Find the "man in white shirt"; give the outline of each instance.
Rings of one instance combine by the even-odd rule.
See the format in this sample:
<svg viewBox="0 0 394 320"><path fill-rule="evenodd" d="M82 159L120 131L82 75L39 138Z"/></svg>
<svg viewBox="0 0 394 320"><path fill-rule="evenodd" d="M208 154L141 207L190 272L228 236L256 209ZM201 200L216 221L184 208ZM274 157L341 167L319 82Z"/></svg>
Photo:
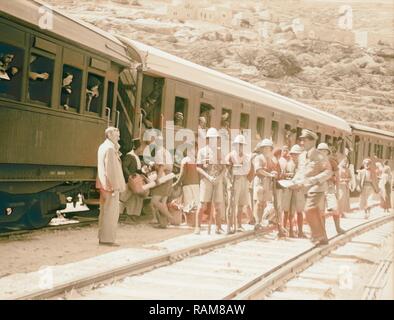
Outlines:
<svg viewBox="0 0 394 320"><path fill-rule="evenodd" d="M105 131L106 140L100 146L98 150L98 174L96 182L96 186L100 191L100 204L99 227L99 243L103 245L118 246L115 244L116 236L116 229L119 217L119 194L126 190L126 185L122 170L122 165L120 157L119 146L118 142L120 138L120 133L118 129L113 127L108 127Z"/></svg>

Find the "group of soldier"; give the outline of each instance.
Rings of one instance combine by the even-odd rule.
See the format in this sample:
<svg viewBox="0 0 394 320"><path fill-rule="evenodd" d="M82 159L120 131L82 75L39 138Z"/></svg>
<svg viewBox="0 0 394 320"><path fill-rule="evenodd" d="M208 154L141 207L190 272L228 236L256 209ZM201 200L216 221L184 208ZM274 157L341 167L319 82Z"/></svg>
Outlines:
<svg viewBox="0 0 394 320"><path fill-rule="evenodd" d="M305 215L311 231L311 240L317 245L328 244L325 222L326 213L333 217L337 233L344 233L340 225L340 217L346 212L350 211L350 190L355 188L354 172L349 167L349 160L345 155L339 160L334 156L326 143L317 144L318 138L317 134L305 128L298 138L298 144L275 149L271 139L264 139L258 143L253 152L248 153L247 142L244 135L238 134L233 141L231 151L226 154L221 153L220 142L221 136L215 128L210 128L205 133L206 144L199 149L196 143L183 158L180 165L180 172L175 182L171 179L155 186L150 191L152 208L157 220L157 227L164 228L174 220L169 208L171 194L175 188L180 188L182 200L181 210L187 213L195 212L195 233L200 235L202 216L208 214L208 233L214 220L217 234L243 231L243 215L246 214L249 224L254 224L256 230L267 228L277 228L279 237L293 237L306 238L303 229ZM100 244L115 245L115 231L119 216L125 209L129 215L140 214L143 203L143 197L132 192L127 186L127 181L136 175L145 174L144 167L151 166L155 171L154 181L171 174L173 167L173 157L163 146L161 137L155 138L155 153L145 165L138 155L142 154L140 141L134 141L133 150L123 157L123 164L120 158L118 141L120 132L115 128L107 128L106 133L107 140L100 146L98 154L99 160L97 186L100 190L101 202L99 229ZM373 191L374 176L368 168L369 162L365 160L364 167L359 173L360 208L369 214L369 207L365 202ZM227 230L222 229L223 220L227 225ZM297 232L293 224L296 219ZM268 221L268 225L263 225L263 221Z"/></svg>

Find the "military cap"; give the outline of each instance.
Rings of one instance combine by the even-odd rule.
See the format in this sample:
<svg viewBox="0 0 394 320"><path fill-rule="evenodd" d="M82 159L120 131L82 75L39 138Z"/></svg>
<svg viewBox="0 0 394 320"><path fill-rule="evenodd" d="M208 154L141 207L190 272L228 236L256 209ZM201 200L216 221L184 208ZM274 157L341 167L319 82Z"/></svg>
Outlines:
<svg viewBox="0 0 394 320"><path fill-rule="evenodd" d="M303 129L300 137L298 138L307 138L313 140L317 140L318 138L317 134L312 131L307 129Z"/></svg>

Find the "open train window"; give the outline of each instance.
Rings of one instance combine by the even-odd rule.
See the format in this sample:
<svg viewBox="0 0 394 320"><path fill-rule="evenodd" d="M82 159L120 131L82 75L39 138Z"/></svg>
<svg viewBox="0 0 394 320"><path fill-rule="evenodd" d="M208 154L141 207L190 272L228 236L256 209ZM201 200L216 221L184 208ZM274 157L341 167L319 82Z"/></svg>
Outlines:
<svg viewBox="0 0 394 320"><path fill-rule="evenodd" d="M247 129L249 129L249 114L243 113L241 113L240 118L240 127L241 131Z"/></svg>
<svg viewBox="0 0 394 320"><path fill-rule="evenodd" d="M206 123L206 127L209 128L211 125L212 112L214 109L215 108L211 105L207 103L201 103L200 106L200 118L204 118Z"/></svg>
<svg viewBox="0 0 394 320"><path fill-rule="evenodd" d="M273 120L271 124L271 133L272 141L275 143L277 143L278 139L279 128L279 124L278 122Z"/></svg>
<svg viewBox="0 0 394 320"><path fill-rule="evenodd" d="M63 68L62 84L61 95L61 106L66 110L71 109L79 110L80 106L82 85L82 77L83 73L82 70L72 67L68 65L64 65Z"/></svg>
<svg viewBox="0 0 394 320"><path fill-rule="evenodd" d="M106 117L108 117L108 111L110 120L112 118L114 102L115 86L114 82L110 81L108 83L107 100L106 107L108 108L106 111Z"/></svg>
<svg viewBox="0 0 394 320"><path fill-rule="evenodd" d="M174 125L180 127L186 127L186 119L188 107L188 99L176 96L175 98L174 115Z"/></svg>
<svg viewBox="0 0 394 320"><path fill-rule="evenodd" d="M265 118L259 117L257 118L256 127L256 139L262 140L264 138L265 124Z"/></svg>
<svg viewBox="0 0 394 320"><path fill-rule="evenodd" d="M54 59L49 58L38 54L33 53L30 57L29 76L29 80L28 97L30 101L45 105L50 107L52 95L52 90L54 74Z"/></svg>
<svg viewBox="0 0 394 320"><path fill-rule="evenodd" d="M321 143L322 135L320 132L317 132L318 139L317 140L317 145Z"/></svg>
<svg viewBox="0 0 394 320"><path fill-rule="evenodd" d="M0 42L0 97L9 99L14 100L21 100L21 88L23 71L24 51L22 49L6 44Z"/></svg>
<svg viewBox="0 0 394 320"><path fill-rule="evenodd" d="M371 155L372 148L372 144L370 141L368 144L368 153L367 154L369 158Z"/></svg>
<svg viewBox="0 0 394 320"><path fill-rule="evenodd" d="M88 79L86 91L86 110L89 112L100 114L101 111L102 101L103 92L104 78L95 74L91 73L88 74Z"/></svg>
<svg viewBox="0 0 394 320"><path fill-rule="evenodd" d="M231 128L231 124L232 112L230 109L222 108L221 119L221 121L220 125L222 129L227 129L227 130Z"/></svg>

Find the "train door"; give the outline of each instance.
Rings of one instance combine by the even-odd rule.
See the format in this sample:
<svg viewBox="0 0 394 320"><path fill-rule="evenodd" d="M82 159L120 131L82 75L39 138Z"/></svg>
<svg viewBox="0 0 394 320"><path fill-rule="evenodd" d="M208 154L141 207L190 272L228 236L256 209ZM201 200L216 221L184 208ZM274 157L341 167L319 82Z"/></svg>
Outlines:
<svg viewBox="0 0 394 320"><path fill-rule="evenodd" d="M142 118L137 119L136 112L137 86L137 72L130 69L125 69L120 75L118 82L117 93L118 91L116 102L116 108L118 112L114 114L115 109L112 111L110 106L107 101L106 117L112 114L112 117L117 116L118 118L118 127L121 133L121 138L120 143L121 147L121 151L124 155L131 150L131 142L134 137L134 126L137 126L141 129ZM107 100L110 99L110 93ZM110 118L107 118L109 123ZM140 132L138 136L140 136Z"/></svg>

